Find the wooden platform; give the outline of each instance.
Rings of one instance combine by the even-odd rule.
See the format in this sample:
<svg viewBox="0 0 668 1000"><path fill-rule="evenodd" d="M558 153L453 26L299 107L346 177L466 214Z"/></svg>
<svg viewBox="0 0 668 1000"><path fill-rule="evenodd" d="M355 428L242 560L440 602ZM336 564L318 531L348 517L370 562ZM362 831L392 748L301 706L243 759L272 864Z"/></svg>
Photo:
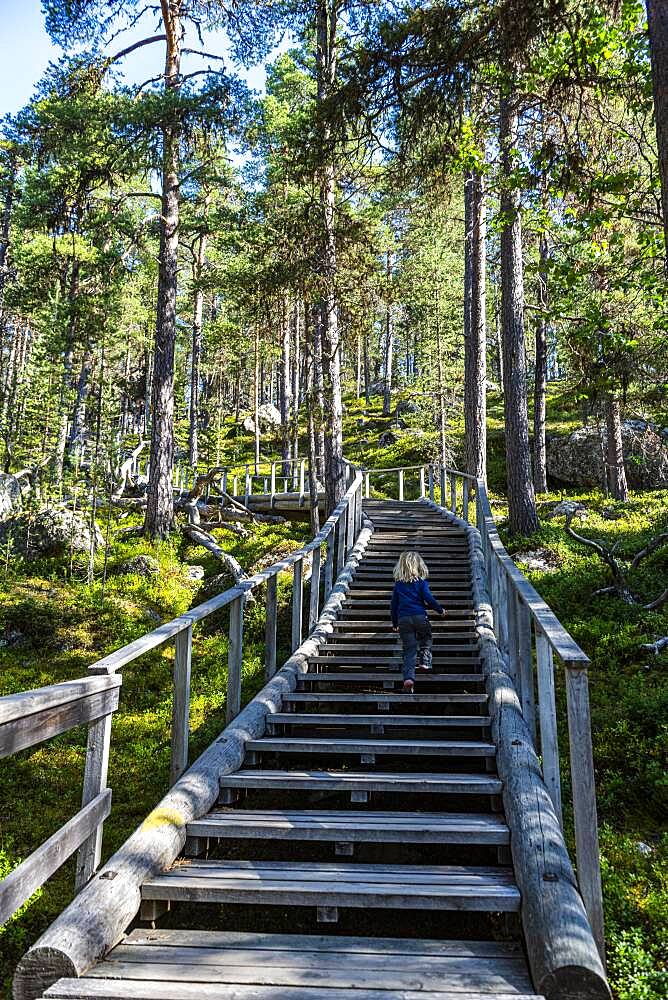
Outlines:
<svg viewBox="0 0 668 1000"><path fill-rule="evenodd" d="M308 670L268 723L266 734L247 742L245 763L238 771L220 777L220 805L189 825L186 852L170 869L143 882L142 915L153 926L133 932L81 980L63 979L43 995L53 1000L402 1000L536 1000L519 941L491 940L499 925L497 914L518 912L521 900L509 862L509 830L500 808L500 788L475 626L466 534L422 504L370 501L364 507L376 527L330 637L308 661ZM393 566L403 548L419 548L431 569L431 588L449 611L446 619L433 618L433 671L417 675L415 695L402 693L401 646L388 618ZM212 912L205 904L220 904L229 924L237 907L245 907L244 927L257 927L257 934L212 928L162 930L154 924L169 906L173 923L186 902L191 926L198 911L209 924ZM391 921L392 936L369 937L375 911ZM317 924L336 922L345 910L346 935L320 936ZM434 928L434 938L415 937L416 914ZM457 940L465 920L473 920L479 940ZM271 909L278 932L267 935L260 923Z"/></svg>
<svg viewBox="0 0 668 1000"><path fill-rule="evenodd" d="M181 930L133 931L83 980L62 980L44 994L53 1000L84 1000L268 1000L402 1000L461 1000L479 996L491 1000L535 1000L520 948L515 944L484 941L449 941L279 935Z"/></svg>

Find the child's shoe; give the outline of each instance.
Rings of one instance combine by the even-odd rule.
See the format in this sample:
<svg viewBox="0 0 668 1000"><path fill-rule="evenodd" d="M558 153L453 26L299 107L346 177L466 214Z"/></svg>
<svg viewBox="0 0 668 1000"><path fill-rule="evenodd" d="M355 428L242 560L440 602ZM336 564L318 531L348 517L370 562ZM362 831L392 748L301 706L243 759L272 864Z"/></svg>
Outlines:
<svg viewBox="0 0 668 1000"><path fill-rule="evenodd" d="M411 679L406 679L403 684L403 689L404 693L411 694L414 692L414 683Z"/></svg>
<svg viewBox="0 0 668 1000"><path fill-rule="evenodd" d="M418 659L417 666L416 670L423 672L430 671L432 668L432 655L430 650L425 650L421 657Z"/></svg>

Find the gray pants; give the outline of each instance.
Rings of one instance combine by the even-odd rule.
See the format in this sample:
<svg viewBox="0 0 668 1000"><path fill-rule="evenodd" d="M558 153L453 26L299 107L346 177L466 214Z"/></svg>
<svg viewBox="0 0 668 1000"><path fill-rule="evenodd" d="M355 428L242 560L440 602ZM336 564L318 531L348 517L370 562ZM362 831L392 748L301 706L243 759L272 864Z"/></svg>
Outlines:
<svg viewBox="0 0 668 1000"><path fill-rule="evenodd" d="M423 666L431 668L432 656L432 632L430 623L426 615L414 615L398 619L399 633L402 641L403 651L403 674L404 680L414 680L417 661Z"/></svg>

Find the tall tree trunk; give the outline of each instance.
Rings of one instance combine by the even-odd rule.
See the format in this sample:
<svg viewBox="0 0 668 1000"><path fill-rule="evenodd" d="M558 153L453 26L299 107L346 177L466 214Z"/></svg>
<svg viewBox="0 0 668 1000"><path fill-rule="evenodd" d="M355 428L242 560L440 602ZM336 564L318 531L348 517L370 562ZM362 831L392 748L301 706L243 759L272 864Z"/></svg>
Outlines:
<svg viewBox="0 0 668 1000"><path fill-rule="evenodd" d="M318 304L312 310L313 329L312 334L313 374L314 390L312 394L312 405L315 410L317 446L316 466L318 479L324 483L326 474L325 461L325 433L323 425L324 407L324 386L322 352L322 310Z"/></svg>
<svg viewBox="0 0 668 1000"><path fill-rule="evenodd" d="M94 360L94 346L89 342L86 346L82 359L72 411L72 419L67 444L67 455L78 463L83 459L86 432L87 428L86 412Z"/></svg>
<svg viewBox="0 0 668 1000"><path fill-rule="evenodd" d="M200 414L200 390L204 293L201 282L207 247L207 232L201 231L199 238L197 252L193 267L193 282L195 289L193 309L189 414L189 466L196 471L199 459L198 448L198 434ZM204 217L206 221L211 195L206 195L204 205Z"/></svg>
<svg viewBox="0 0 668 1000"><path fill-rule="evenodd" d="M445 395L441 338L440 331L440 298L437 287L436 297L435 331L436 337L436 370L438 382L437 390L439 409L439 440L440 460L442 468L446 468L447 462L446 416L445 405ZM441 498L441 503L445 505L445 498Z"/></svg>
<svg viewBox="0 0 668 1000"><path fill-rule="evenodd" d="M668 3L664 0L646 0L648 20L656 128L664 230L666 275L668 278Z"/></svg>
<svg viewBox="0 0 668 1000"><path fill-rule="evenodd" d="M609 395L605 401L606 441L606 462L607 482L609 490L614 499L625 502L629 500L629 495L623 457L623 447L620 408L619 400L613 395Z"/></svg>
<svg viewBox="0 0 668 1000"><path fill-rule="evenodd" d="M2 216L0 222L0 326L2 322L3 314L4 289L7 273L7 257L9 245L10 228L15 191L17 166L15 157L11 155L9 159L9 172L3 201Z"/></svg>
<svg viewBox="0 0 668 1000"><path fill-rule="evenodd" d="M514 188L513 178L518 134L518 115L511 99L502 93L500 113L500 143L503 183L500 199L501 214L504 221L500 239L501 251L502 331L504 379L504 401L506 457L510 529L515 534L530 535L539 529L531 467L528 424L526 351L524 329L524 303L521 213L518 194Z"/></svg>
<svg viewBox="0 0 668 1000"><path fill-rule="evenodd" d="M539 246L539 266L537 286L537 301L540 309L535 334L534 423L534 485L537 493L547 493L546 453L546 403L547 381L547 336L548 328L546 312L548 305L547 265L548 261L548 246L545 234L541 234Z"/></svg>
<svg viewBox="0 0 668 1000"><path fill-rule="evenodd" d="M296 297L294 307L294 360L292 366L292 407L293 411L292 430L292 453L295 460L299 457L299 409L301 388L300 383L301 333L301 323L303 299Z"/></svg>
<svg viewBox="0 0 668 1000"><path fill-rule="evenodd" d="M181 127L177 119L173 118L163 127L162 202L158 275L158 296L154 353L152 399L152 425L149 479L144 531L149 538L164 538L171 530L174 518L173 487L172 481L174 458L174 362L176 331L176 304L178 273L179 215L179 142ZM181 14L181 0L161 0L162 15L167 39L165 69L165 90L173 93L179 88L182 35Z"/></svg>
<svg viewBox="0 0 668 1000"><path fill-rule="evenodd" d="M320 201L323 225L322 265L321 272L324 288L322 299L321 332L322 344L322 367L324 383L324 409L325 487L328 513L332 510L345 491L343 456L343 419L341 381L341 351L336 283L337 269L337 256L335 226L336 176L333 157L331 128L325 124L322 128L322 147L325 159L320 178ZM317 75L317 103L321 108L332 95L336 79L337 65L337 35L338 6L336 0L318 0L317 17L316 67Z"/></svg>
<svg viewBox="0 0 668 1000"><path fill-rule="evenodd" d="M292 392L290 303L288 293L284 292L281 296L280 322L281 340L281 358L279 396L281 420L281 457L283 461L282 475L289 476L291 471L290 462L290 423Z"/></svg>
<svg viewBox="0 0 668 1000"><path fill-rule="evenodd" d="M386 259L386 267L387 297L385 324L384 355L384 381L383 404L383 416L389 416L391 412L391 404L393 361L393 333L392 310L390 282L392 273L392 263L391 254L388 249Z"/></svg>
<svg viewBox="0 0 668 1000"><path fill-rule="evenodd" d="M467 473L479 478L486 479L486 383L487 379L486 358L486 216L485 195L482 177L476 172L469 172L465 180L465 281L464 326L465 365L464 378L464 406Z"/></svg>
<svg viewBox="0 0 668 1000"><path fill-rule="evenodd" d="M260 340L259 325L255 324L254 349L254 454L255 474L259 474L260 453L261 435L259 410L260 406Z"/></svg>
<svg viewBox="0 0 668 1000"><path fill-rule="evenodd" d="M71 389L74 346L77 323L77 316L75 304L78 293L80 264L78 260L74 259L71 265L70 277L68 293L69 313L64 347L60 397L58 430L54 452L51 462L51 476L55 485L62 484L65 453L66 449L69 412L69 402Z"/></svg>
<svg viewBox="0 0 668 1000"><path fill-rule="evenodd" d="M317 468L318 464L318 445L316 421L317 404L315 374L315 342L318 332L316 324L312 324L311 340L306 331L306 370L307 392L306 396L307 422L308 472L308 477L310 504L310 520L312 535L318 534L319 529L319 505Z"/></svg>

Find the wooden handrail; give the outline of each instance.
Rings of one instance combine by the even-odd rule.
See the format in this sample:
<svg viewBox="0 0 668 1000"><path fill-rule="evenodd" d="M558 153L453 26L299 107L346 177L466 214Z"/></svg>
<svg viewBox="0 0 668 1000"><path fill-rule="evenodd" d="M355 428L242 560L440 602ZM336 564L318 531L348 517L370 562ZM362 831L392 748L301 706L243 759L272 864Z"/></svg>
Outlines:
<svg viewBox="0 0 668 1000"><path fill-rule="evenodd" d="M324 604L333 591L335 554L339 554L337 570L340 574L360 534L363 475L355 472L344 496L312 541L280 561L91 664L87 677L0 698L0 758L19 751L82 724L89 723L88 740L81 811L7 877L0 886L0 922L10 916L78 848L76 888L86 885L100 865L102 826L110 810L111 793L107 786L112 714L117 707L122 677L118 671L132 661L174 639L175 643L170 784L174 786L188 766L190 686L192 663L192 631L195 624L224 607L231 607L226 708L228 724L241 710L244 608L249 593L267 582L266 660L265 669L268 680L276 670L277 578L280 572L293 569L292 652L302 644L304 569L305 556L314 553L308 602L308 633L312 632L319 618L321 578ZM324 573L320 574L322 551L326 549Z"/></svg>

